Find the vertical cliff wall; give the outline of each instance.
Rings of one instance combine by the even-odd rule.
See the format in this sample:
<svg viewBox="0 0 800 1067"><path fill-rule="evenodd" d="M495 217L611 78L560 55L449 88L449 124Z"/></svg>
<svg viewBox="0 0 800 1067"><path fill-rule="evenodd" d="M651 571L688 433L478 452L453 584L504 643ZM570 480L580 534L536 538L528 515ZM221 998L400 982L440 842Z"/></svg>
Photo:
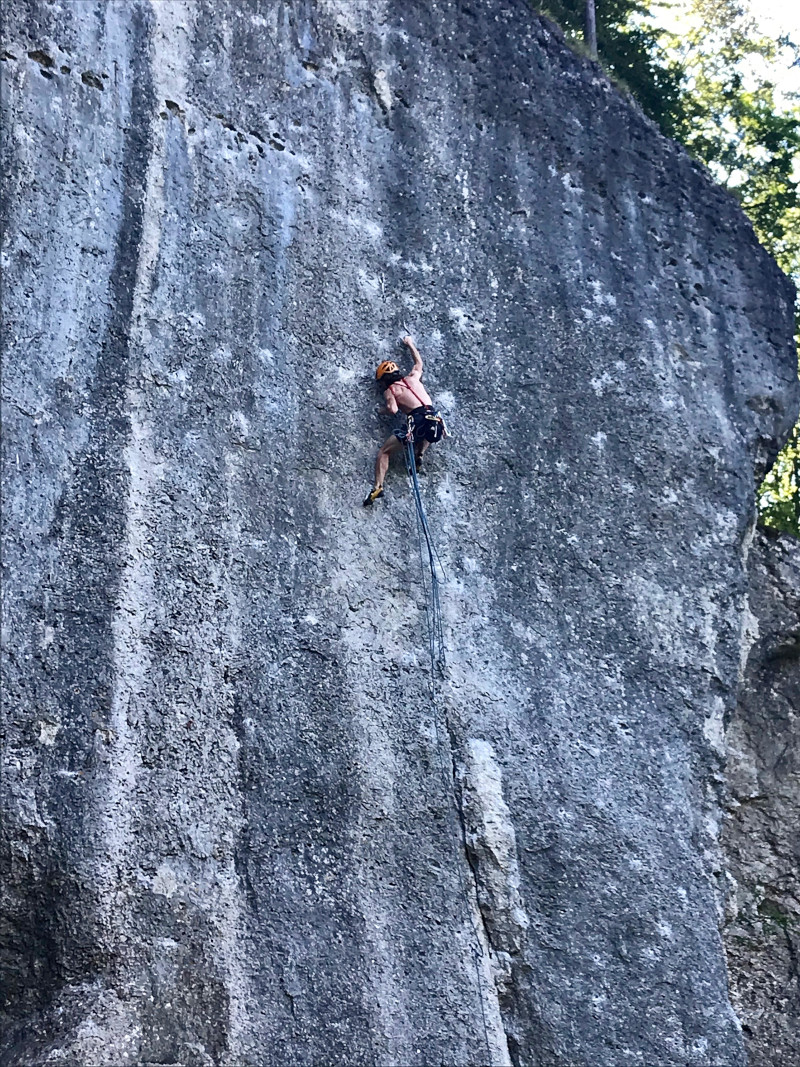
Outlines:
<svg viewBox="0 0 800 1067"><path fill-rule="evenodd" d="M755 480L798 406L790 289L734 203L518 0L511 4L175 0L171 3L13 0L3 5L3 254L6 696L3 1062L11 1064L451 1064L736 1065L744 1063L743 1033L731 1007L720 927L725 888L718 838L724 788L723 719L735 709ZM425 608L411 494L400 468L371 512L361 507L376 446L389 430L377 415L371 368L413 333L454 436L430 453L422 491L448 579L441 590L449 658L438 709L428 699Z"/></svg>
<svg viewBox="0 0 800 1067"><path fill-rule="evenodd" d="M725 939L734 1005L743 1025L752 1067L790 1067L800 1059L800 809L800 742L798 730L800 707L800 545L796 540L761 531L750 553L749 650L740 696L726 732L730 810L722 838L730 887Z"/></svg>

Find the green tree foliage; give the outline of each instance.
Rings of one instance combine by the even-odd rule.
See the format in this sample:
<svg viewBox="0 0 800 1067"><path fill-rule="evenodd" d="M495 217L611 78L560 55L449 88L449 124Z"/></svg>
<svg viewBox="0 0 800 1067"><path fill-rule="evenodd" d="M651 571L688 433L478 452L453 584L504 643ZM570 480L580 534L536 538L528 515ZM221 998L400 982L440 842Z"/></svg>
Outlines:
<svg viewBox="0 0 800 1067"><path fill-rule="evenodd" d="M777 42L760 34L747 8L737 0L694 0L692 27L680 37L664 33L660 36L683 70L681 101L672 118L672 130L692 154L707 164L716 178L739 198L760 239L786 272L800 278L800 235L797 230L800 199L796 169L800 161L800 109L794 101L787 106L779 104L769 72L778 61L782 50L791 52L794 61L800 57L789 41Z"/></svg>
<svg viewBox="0 0 800 1067"><path fill-rule="evenodd" d="M715 177L739 199L760 240L800 289L800 100L781 98L771 77L778 64L800 63L800 50L788 40L775 41L760 33L745 0L686 0L674 5L687 13L687 26L680 36L663 28L659 21L667 5L636 0L596 0L598 58L610 75L632 93L644 110L668 134L683 142L692 155L707 165ZM761 522L800 536L800 422L756 495ZM575 42L581 40L585 0L545 0L547 13L556 19Z"/></svg>
<svg viewBox="0 0 800 1067"><path fill-rule="evenodd" d="M789 440L760 487L758 494L758 503L760 519L763 524L792 534L800 539L800 422L797 423Z"/></svg>
<svg viewBox="0 0 800 1067"><path fill-rule="evenodd" d="M800 107L796 100L779 101L770 73L783 56L784 63L800 60L799 50L787 40L777 42L761 34L746 6L737 0L693 0L694 26L680 38L663 34L662 39L683 70L680 110L674 113L672 130L694 155L707 164L716 178L739 198L762 244L800 288ZM800 421L759 489L757 497L760 521L800 537ZM800 307L797 318L797 334L800 339Z"/></svg>
<svg viewBox="0 0 800 1067"><path fill-rule="evenodd" d="M661 125L668 134L673 135L674 116L680 112L682 71L678 63L670 58L660 39L661 32L647 21L648 6L638 0L596 0L598 58L608 73L634 96L648 115ZM560 24L574 44L583 38L585 0L543 0L541 10Z"/></svg>

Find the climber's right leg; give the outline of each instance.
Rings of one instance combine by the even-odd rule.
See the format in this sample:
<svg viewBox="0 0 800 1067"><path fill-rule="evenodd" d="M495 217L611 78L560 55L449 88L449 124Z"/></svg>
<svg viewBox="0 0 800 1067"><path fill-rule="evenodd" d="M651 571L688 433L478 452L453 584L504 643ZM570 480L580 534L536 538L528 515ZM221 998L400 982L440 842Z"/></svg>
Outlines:
<svg viewBox="0 0 800 1067"><path fill-rule="evenodd" d="M403 448L403 442L396 436L392 434L378 451L375 467L375 479L373 488L364 501L364 506L369 506L383 494L383 485L388 468L391 455Z"/></svg>

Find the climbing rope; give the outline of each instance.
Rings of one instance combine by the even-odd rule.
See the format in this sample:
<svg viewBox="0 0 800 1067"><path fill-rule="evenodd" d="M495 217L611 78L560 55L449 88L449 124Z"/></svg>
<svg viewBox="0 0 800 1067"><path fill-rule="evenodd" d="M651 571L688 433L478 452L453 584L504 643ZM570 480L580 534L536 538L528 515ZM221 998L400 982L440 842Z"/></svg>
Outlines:
<svg viewBox="0 0 800 1067"><path fill-rule="evenodd" d="M405 444L405 459L407 471L411 480L415 509L427 615L430 664L430 685L432 701L436 704L438 697L436 683L437 677L446 667L446 654L440 598L440 583L447 579L433 540L421 496L410 424Z"/></svg>
<svg viewBox="0 0 800 1067"><path fill-rule="evenodd" d="M413 439L413 421L409 419L404 452L406 468L411 482L415 508L423 587L425 595L430 665L429 686L438 764L448 805L453 804L463 833L463 818L453 786L454 772L450 726L446 708L440 705L437 679L446 666L446 650L440 598L440 583L447 578L430 531L419 485ZM486 1063L491 1067L491 1051L483 997L480 964L484 954L474 945L472 949L487 1058ZM474 907L462 877L459 881L464 900L465 908L478 943L482 943L481 933L475 921ZM443 760L439 723L440 710L447 731L451 765L449 775ZM461 870L463 862L451 837L451 845L457 870Z"/></svg>

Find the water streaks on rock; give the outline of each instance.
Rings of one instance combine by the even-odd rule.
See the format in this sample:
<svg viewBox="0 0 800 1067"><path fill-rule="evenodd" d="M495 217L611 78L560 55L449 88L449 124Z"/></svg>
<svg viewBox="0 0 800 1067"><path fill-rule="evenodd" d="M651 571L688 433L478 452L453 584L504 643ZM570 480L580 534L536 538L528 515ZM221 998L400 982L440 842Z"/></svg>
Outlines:
<svg viewBox="0 0 800 1067"><path fill-rule="evenodd" d="M4 6L3 235L6 702L3 1063L357 1064L512 1063L646 1067L745 1063L744 1035L731 1007L720 923L727 892L718 835L725 808L725 728L736 705L746 627L753 486L797 412L791 288L759 246L738 206L520 1L508 5L224 2L8 2ZM402 333L413 333L454 437L427 454L423 493L448 580L441 591L449 655L441 715L427 701L425 612L410 490L398 467L372 510L361 508L376 448L390 428L378 415L371 374L379 359L400 357Z"/></svg>

